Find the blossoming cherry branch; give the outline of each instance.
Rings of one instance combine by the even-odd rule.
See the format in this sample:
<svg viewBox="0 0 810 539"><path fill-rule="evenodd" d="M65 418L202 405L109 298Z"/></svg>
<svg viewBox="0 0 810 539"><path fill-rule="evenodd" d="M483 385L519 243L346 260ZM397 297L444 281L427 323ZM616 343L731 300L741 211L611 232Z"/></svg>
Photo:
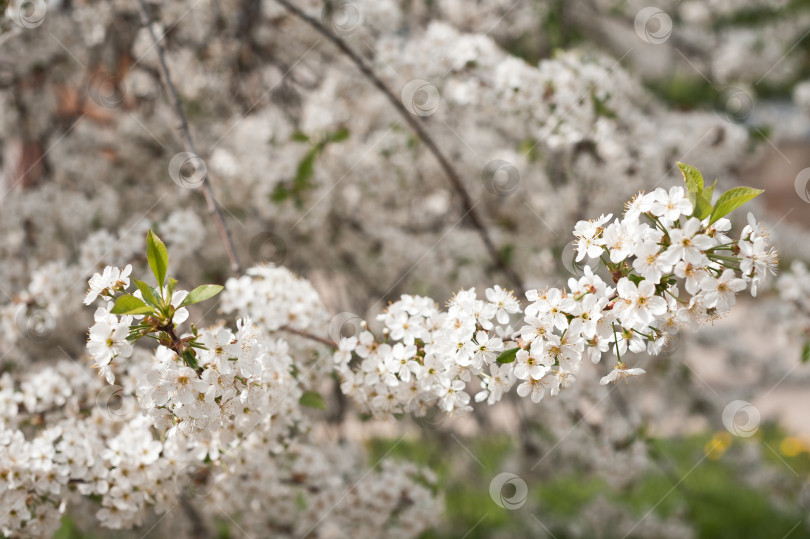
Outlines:
<svg viewBox="0 0 810 539"><path fill-rule="evenodd" d="M578 262L588 259L604 266L609 284L588 265L582 277L569 279L568 289L529 290L520 330L516 333L509 324L522 309L512 293L497 286L486 290L486 301L477 298L474 289L459 292L442 312L431 298L404 296L377 318L384 323L380 337L365 329L359 336L342 339L334 359L345 391L366 411L385 418L408 410L420 415L435 403L448 413L470 409L467 385L475 379L481 387L474 400L494 404L517 383L517 394L537 402L572 385L585 358L596 364L611 349L616 358L613 370L601 379L602 385L645 373L641 368L628 368L622 357L629 351L655 355L685 326L713 320L734 306L736 293L750 285L752 294L777 264L776 251L769 246L767 232L750 216L737 241L728 236L732 224L725 216L763 191L745 187L732 188L711 204L716 183L707 188L698 169L679 162L686 185L640 194L628 203L622 219L606 215L590 221L580 221L574 229Z"/></svg>
<svg viewBox="0 0 810 539"><path fill-rule="evenodd" d="M99 297L115 300L112 307L99 307L94 316L96 324L89 331L88 350L109 383L113 383L114 377L109 365L116 356L128 357L132 352L132 343L144 337L155 339L161 345L174 351L185 364L201 375L202 371L197 362L195 349L205 348L198 340L200 334L192 323L192 335L180 338L175 331L177 326L188 319L188 311L185 307L212 298L223 290L223 286L210 284L198 286L190 292L176 289L177 281L166 277L168 266L168 252L163 242L150 230L147 235L146 242L148 263L157 282L157 288L139 280L133 280L138 290L131 294L123 293L130 285L131 265L122 270L107 267L102 274L96 274L89 280L90 288L84 303L89 304Z"/></svg>
<svg viewBox="0 0 810 539"><path fill-rule="evenodd" d="M375 334L365 322L359 335L341 338L334 356L334 368L341 380L341 389L365 411L379 417L391 417L408 411L419 415L435 404L448 413L471 409L470 382L480 384L474 400L494 404L517 384L517 394L537 402L574 384L584 359L598 364L606 351L615 355L614 369L601 379L602 385L645 373L640 367L629 368L625 361L628 352L656 355L684 327L716 319L735 304L737 293L749 286L754 296L760 283L774 270L778 259L765 231L750 214L738 240L730 238L731 223L725 216L763 191L736 186L712 201L716 184L706 187L699 170L679 162L686 184L635 196L628 204L621 220L609 214L575 224L576 261L592 260L596 269L585 265L582 277L569 279L568 287L527 291L528 305L524 309L512 292L496 286L485 291L485 299L479 299L474 289L458 292L443 312L432 298L406 295L377 317L383 331ZM174 328L189 316L184 306L215 296L223 287L205 284L189 293L176 290L173 278L164 286L168 256L162 242L151 231L147 238L147 258L159 285L155 289L138 280L136 293L114 296L127 288L130 269L109 268L91 279L88 297L116 297L113 308L98 308L88 347L101 371L112 380L109 364L114 356L131 354L131 342L148 335L205 381L196 351L204 347L194 326L191 335L179 339ZM329 318L314 290L303 280L294 277L285 268L251 268L244 277L228 279L221 306L226 312L239 313L245 340L251 338L251 331L273 334L294 323L300 337L324 331L319 321ZM234 339L223 334L221 341L213 355L227 355ZM517 332L511 325L518 314L522 317ZM268 297L268 302L254 302L255 297Z"/></svg>

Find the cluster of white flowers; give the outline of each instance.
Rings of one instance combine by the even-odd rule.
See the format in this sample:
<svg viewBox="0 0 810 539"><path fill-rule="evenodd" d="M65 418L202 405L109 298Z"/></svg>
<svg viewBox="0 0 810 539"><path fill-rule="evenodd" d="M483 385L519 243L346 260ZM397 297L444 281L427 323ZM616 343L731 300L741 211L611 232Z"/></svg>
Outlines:
<svg viewBox="0 0 810 539"><path fill-rule="evenodd" d="M215 455L234 440L259 427L266 431L284 429L301 419L298 403L303 391L292 374L292 361L285 341L269 339L248 319L237 321L236 334L225 328L201 331L199 339L206 349L199 351L198 360L201 374L177 361L175 352L162 346L156 352L152 370L139 380L137 392L142 407L147 410L156 428L167 432L168 437L178 435L193 436L200 443L204 443L210 455Z"/></svg>
<svg viewBox="0 0 810 539"><path fill-rule="evenodd" d="M430 471L407 463L385 460L355 485L347 484L344 478L356 474L354 470L363 468L357 447L337 445L325 448L293 441L284 448L262 436L250 435L237 450L229 451L222 459L222 469L211 481L217 486L208 500L212 510L243 516L239 526L255 537L301 537L315 534L319 537L414 537L438 523L437 501L433 493L435 478Z"/></svg>
<svg viewBox="0 0 810 539"><path fill-rule="evenodd" d="M213 517L238 519L241 527L258 535L269 533L281 537L299 537L307 531L320 536L346 535L356 530L371 534L410 537L435 524L439 513L430 472L404 463L384 462L378 472L362 473L363 463L356 448L321 444L301 434L307 427L296 402L275 410L272 416L277 425L293 426L292 417L298 417L296 429L268 428L270 415L254 410L261 424L243 432L244 422L235 426L242 440L231 440L221 452L201 437L173 436L143 413L127 388L108 386L113 392L100 387L101 380L73 361L61 361L15 382L7 373L0 378L0 417L3 423L0 442L0 532L9 537L50 537L60 525L60 518L72 508L83 505L92 509L98 522L106 528L123 529L144 524L153 512L158 515L173 511L184 501L197 504L209 526ZM30 436L27 432L47 419L49 426ZM135 371L152 368L148 353ZM287 394L288 385L277 390Z"/></svg>
<svg viewBox="0 0 810 539"><path fill-rule="evenodd" d="M64 416L77 414L100 386L100 381L76 362L63 360L55 362L35 363L31 370L14 376L5 372L0 378L0 508L0 530L5 536L36 537L51 536L59 526L70 495L69 482L84 475L94 462L94 446L92 442L105 418L97 415L85 422L77 422Z"/></svg>
<svg viewBox="0 0 810 539"><path fill-rule="evenodd" d="M342 338L335 356L335 367L342 379L341 388L364 408L378 416L387 417L406 411L422 414L428 406L438 404L444 411L469 410L470 397L464 390L470 378L492 376L488 390L481 393L492 402L499 400L503 392L511 388L514 378L505 370L501 376L499 366L492 363L504 348L502 337L510 331L502 326L510 321L510 314L520 312L519 304L512 294L497 286L486 291L487 301L478 299L474 289L460 292L450 301L446 312L440 311L432 298L405 295L378 317L384 324L384 340L380 343L371 332L366 330L357 336ZM359 358L359 362L352 362L353 354Z"/></svg>
<svg viewBox="0 0 810 539"><path fill-rule="evenodd" d="M210 458L232 442L261 425L264 431L288 427L301 418L297 410L302 391L293 374L293 364L286 341L271 339L249 319L237 320L235 333L224 327L195 331L194 337L202 346L196 356L196 370L179 360L176 343L161 341L148 370L139 376L135 393L155 428L166 433L168 438L191 436L205 447ZM112 315L113 302L107 301L105 306L97 307L95 321L88 334L87 349L95 365L111 384L115 382L112 360L129 358L133 353L132 339L138 332L145 315ZM95 274L89 281L90 290L84 302L88 305L97 298L106 299L128 289L131 266L122 269L107 266L103 273ZM189 310L181 305L189 293L183 290L172 290L170 302L173 308L172 325L178 327L189 318ZM296 280L286 270L251 271L259 286L268 286L271 281L285 285L285 278ZM299 296L289 298L267 299L267 305L295 305ZM133 296L142 299L142 290L137 290ZM115 365L120 369L125 369L118 360ZM233 289L238 283L230 280Z"/></svg>
<svg viewBox="0 0 810 539"><path fill-rule="evenodd" d="M29 442L21 430L3 430L0 440L0 485L0 505L3 509L0 519L0 530L6 536L16 536L21 530L26 535L32 537L50 536L59 528L61 513L64 509L60 499L68 480L68 466L62 453L55 463L54 441L61 436L60 429L52 427L40 433Z"/></svg>
<svg viewBox="0 0 810 539"><path fill-rule="evenodd" d="M322 330L330 319L317 293L308 281L296 276L286 268L269 266L249 268L243 277L228 279L221 298L221 309L227 313L238 313L242 316L250 317L256 324L268 331L273 331L286 326L297 329L316 328Z"/></svg>
<svg viewBox="0 0 810 539"><path fill-rule="evenodd" d="M569 279L568 289L529 290L526 295L530 303L523 311L523 326L517 334L508 325L512 315L522 311L515 297L498 287L486 290L487 301L477 299L474 289L457 293L443 313L430 298L404 296L378 318L385 324L381 340L369 331L341 339L334 363L343 380L342 390L375 415L387 417L404 411L423 412L426 404L437 404L447 412L470 409L466 383L480 378L483 390L476 394L476 401L498 402L518 379L517 394L537 402L566 388L575 380L583 357L597 364L612 345L617 366L601 380L603 384L645 373L641 368L628 369L621 357L629 351L656 354L683 326L714 319L735 305L735 295L749 285L754 296L761 281L776 269L777 258L764 230L751 215L737 242L728 237L732 222L724 218L714 220L692 217L694 207L682 186L640 194L629 202L622 220L609 215L576 224L577 261L588 259L604 262L616 286L610 286L587 265L583 277Z"/></svg>
<svg viewBox="0 0 810 539"><path fill-rule="evenodd" d="M176 504L181 493L179 486L188 479L181 475L196 459L182 444L168 440L162 442L154 437L149 420L145 416L138 415L119 425L109 421L107 438L99 437L97 432L91 434L91 438L83 440L77 436L82 430L72 432L73 436L66 443L75 448L83 459L83 470L70 479L77 484L78 493L85 496L97 496L101 498L101 506L96 513L96 517L102 526L115 529L129 528L142 524L150 508L160 515Z"/></svg>
<svg viewBox="0 0 810 539"><path fill-rule="evenodd" d="M346 446L319 443L300 400L306 386L297 377L304 364L294 365L285 340L272 338L248 319L238 320L235 331L219 327L199 331L198 370L185 366L175 352L160 344L152 354L129 343L130 327L138 327L144 315L112 315L110 298L128 288L130 268L107 267L90 279L87 303L100 302L86 348L111 384L113 367L122 386L107 385L76 362L64 360L13 376L5 372L0 379L0 502L7 510L0 517L0 532L13 537L52 536L68 507L91 506L99 525L116 530L144 525L151 516L173 511L183 503L193 503L207 526L213 526L213 518L237 518L241 527L259 535L271 532L276 537L296 537L308 532L324 537L356 533L410 537L435 524L439 513L430 472L404 463L384 462L379 471L365 474L361 453ZM179 325L189 317L186 308L175 308L174 319ZM255 274L283 281L286 269ZM188 292L174 290L173 304L177 307Z"/></svg>

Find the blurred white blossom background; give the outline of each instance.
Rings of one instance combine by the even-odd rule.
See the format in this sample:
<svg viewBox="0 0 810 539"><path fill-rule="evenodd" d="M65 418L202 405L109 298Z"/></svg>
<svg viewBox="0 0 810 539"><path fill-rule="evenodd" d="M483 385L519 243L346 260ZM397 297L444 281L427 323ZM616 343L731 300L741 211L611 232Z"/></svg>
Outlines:
<svg viewBox="0 0 810 539"><path fill-rule="evenodd" d="M810 535L810 366L810 3L806 0L220 0L0 0L0 465L0 533L10 537L801 537ZM720 193L737 193L746 208L722 213Z"/></svg>

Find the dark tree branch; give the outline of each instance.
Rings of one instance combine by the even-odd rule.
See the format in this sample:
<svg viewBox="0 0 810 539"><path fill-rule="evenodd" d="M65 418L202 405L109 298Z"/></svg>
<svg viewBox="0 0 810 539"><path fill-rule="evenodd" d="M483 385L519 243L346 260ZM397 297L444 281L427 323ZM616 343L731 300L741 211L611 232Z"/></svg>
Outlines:
<svg viewBox="0 0 810 539"><path fill-rule="evenodd" d="M197 155L190 133L187 120L180 103L176 89L172 81L165 59L165 51L153 28L153 21L144 0L138 0L142 21L153 39L157 55L161 79L178 124L178 128L185 151ZM209 212L213 216L230 262L232 271L236 274L241 274L242 271L230 233L225 222L218 204L213 194L207 174L203 179L201 187Z"/></svg>
<svg viewBox="0 0 810 539"><path fill-rule="evenodd" d="M496 267L504 273L516 288L516 291L520 297L524 296L525 291L521 277L509 263L495 245L479 214L475 210L475 205L460 176L424 128L404 106L387 86L362 59L342 39L331 32L318 20L306 14L287 0L275 0L292 14L308 24L332 43L355 64L361 72L389 101L438 161L461 201L463 209L471 225L476 229Z"/></svg>

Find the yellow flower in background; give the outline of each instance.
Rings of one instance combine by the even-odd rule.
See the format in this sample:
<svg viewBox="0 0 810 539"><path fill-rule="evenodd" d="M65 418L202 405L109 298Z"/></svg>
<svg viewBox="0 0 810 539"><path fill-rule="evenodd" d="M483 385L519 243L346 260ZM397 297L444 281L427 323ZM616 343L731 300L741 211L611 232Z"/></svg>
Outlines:
<svg viewBox="0 0 810 539"><path fill-rule="evenodd" d="M717 431L704 447L704 450L707 456L711 460L719 460L732 444L732 436L726 431Z"/></svg>
<svg viewBox="0 0 810 539"><path fill-rule="evenodd" d="M794 457L807 450L806 445L799 439L792 436L788 436L783 439L780 444L780 452L785 456L790 457Z"/></svg>

